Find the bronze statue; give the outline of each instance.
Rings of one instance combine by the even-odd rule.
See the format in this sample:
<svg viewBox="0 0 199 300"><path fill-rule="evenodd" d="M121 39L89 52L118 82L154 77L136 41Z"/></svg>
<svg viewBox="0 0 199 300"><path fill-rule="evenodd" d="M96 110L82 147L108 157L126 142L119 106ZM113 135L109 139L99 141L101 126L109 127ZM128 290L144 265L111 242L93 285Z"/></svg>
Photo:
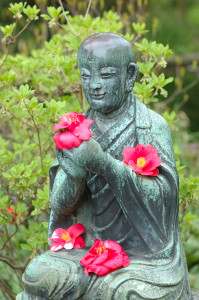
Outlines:
<svg viewBox="0 0 199 300"><path fill-rule="evenodd" d="M86 299L90 300L129 299L137 300L146 299L168 300L173 299L187 300L191 298L187 276L186 262L178 231L178 178L170 133L167 123L162 117L138 101L132 93L133 86L138 73L138 68L134 61L134 52L130 43L121 36L111 33L101 33L90 37L81 44L78 53L78 62L81 74L83 89L90 106L86 116L95 122L90 126L94 137L84 142L77 148L69 150L57 150L57 157L50 171L50 201L52 210L49 225L48 238L57 227L66 228L75 223L81 223L86 227L85 239L87 247L82 249L62 250L56 253L48 251L32 260L23 275L23 279L25 291L19 295L18 299ZM129 256L131 263L127 268L122 268L101 278L94 274L90 276L85 275L83 268L79 262L93 242L95 237L103 240L110 239L118 242ZM125 147L134 147L138 144L151 145L157 148L162 161L158 175L153 177L136 174L126 165L122 161L122 152Z"/></svg>

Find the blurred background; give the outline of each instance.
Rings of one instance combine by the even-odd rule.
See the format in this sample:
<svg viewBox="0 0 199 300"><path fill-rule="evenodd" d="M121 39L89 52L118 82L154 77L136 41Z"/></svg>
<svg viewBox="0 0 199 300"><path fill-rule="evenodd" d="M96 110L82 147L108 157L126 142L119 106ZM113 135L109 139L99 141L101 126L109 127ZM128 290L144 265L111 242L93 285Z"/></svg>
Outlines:
<svg viewBox="0 0 199 300"><path fill-rule="evenodd" d="M110 31L124 35L134 45L137 61L140 65L140 74L133 90L137 97L165 117L171 129L180 181L180 211L179 215L180 233L186 253L191 287L199 290L199 95L199 0L38 0L16 1L0 0L0 37L1 41L0 54L0 95L2 123L0 129L0 166L2 170L0 174L0 287L0 299L15 299L16 294L23 290L21 278L27 264L35 256L49 249L46 239L50 208L49 203L49 180L48 171L55 157L52 128L63 112L76 110L80 114L88 107L83 94L76 56L79 45L88 35L103 31ZM163 80L158 89L152 81L152 72L167 81L166 89L162 89L164 85ZM60 2L68 13L68 23L62 12ZM147 88L147 77L152 84L151 92ZM142 92L149 98L140 99ZM17 8L11 5L18 2ZM26 8L30 5L31 9Z"/></svg>
<svg viewBox="0 0 199 300"><path fill-rule="evenodd" d="M167 71L171 76L176 75L183 77L184 87L191 83L193 84L178 95L167 100L172 107L180 105L188 118L187 120L190 132L192 132L192 141L197 142L199 138L199 102L198 98L199 90L198 70L199 54L199 2L196 0L162 0L157 2L156 0L93 0L89 12L94 17L101 17L105 11L111 10L117 12L124 24L124 32L128 30L132 22L146 22L146 28L151 29L146 36L148 39L153 38L159 43L168 44L175 54L169 61ZM47 25L45 26L42 20L32 23L28 30L24 32L13 51L15 52L28 53L34 48L41 47L39 40L41 33L46 35L46 40L50 40L51 34ZM88 5L88 1L82 0L62 0L63 4L66 11L69 11L72 16L79 14L85 14ZM8 9L8 5L19 1L0 0L0 21L3 26L13 21L11 12ZM31 5L37 4L43 14L47 13L47 6L59 7L59 0L29 0L27 1L21 1ZM168 90L170 96L174 89L174 84L169 85Z"/></svg>

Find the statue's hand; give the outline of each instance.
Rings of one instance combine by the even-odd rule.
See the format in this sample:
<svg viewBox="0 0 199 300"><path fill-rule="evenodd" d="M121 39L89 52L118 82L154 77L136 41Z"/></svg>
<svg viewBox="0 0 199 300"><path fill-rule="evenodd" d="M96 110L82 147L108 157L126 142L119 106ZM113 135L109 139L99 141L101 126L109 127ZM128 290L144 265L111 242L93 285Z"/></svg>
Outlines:
<svg viewBox="0 0 199 300"><path fill-rule="evenodd" d="M63 150L64 156L71 159L75 164L81 168L82 168L87 171L90 171L96 173L102 173L103 175L103 170L106 164L106 154L103 150L99 143L92 138L88 141L83 141L81 145L77 148L70 149L66 150Z"/></svg>
<svg viewBox="0 0 199 300"><path fill-rule="evenodd" d="M76 164L67 156L65 155L64 151L62 151L57 148L56 147L57 158L59 162L60 166L65 173L73 180L78 180L86 177L87 173L84 169L81 168Z"/></svg>

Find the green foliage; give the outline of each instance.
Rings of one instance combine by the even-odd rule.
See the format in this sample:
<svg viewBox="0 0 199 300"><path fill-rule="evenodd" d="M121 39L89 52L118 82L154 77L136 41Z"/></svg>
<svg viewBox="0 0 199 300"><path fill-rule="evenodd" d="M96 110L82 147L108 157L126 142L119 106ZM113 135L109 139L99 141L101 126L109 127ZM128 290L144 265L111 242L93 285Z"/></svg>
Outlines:
<svg viewBox="0 0 199 300"><path fill-rule="evenodd" d="M51 6L47 7L47 14L42 14L38 26L48 25L51 33L51 39L47 41L43 38L41 47L31 51L29 55L23 53L9 54L11 44L15 44L20 35L29 25L31 21L38 20L40 11L36 4L32 7L23 2L10 4L9 10L17 22L0 28L4 36L3 40L7 47L8 51L0 61L0 90L2 125L2 137L0 137L0 166L2 171L0 175L1 186L0 217L1 250L0 259L3 263L0 270L12 270L12 266L19 266L12 280L18 281L17 285L3 273L2 278L15 294L19 292L20 283L19 278L29 260L36 255L48 249L46 237L49 217L49 177L48 172L55 156L55 149L52 130L53 126L66 111L84 112L88 106L83 95L79 71L77 65L77 50L82 41L90 35L100 32L112 32L121 34L135 46L135 52L141 56L139 63L140 76L134 87L134 92L137 98L151 107L155 105L169 123L175 140L175 133L181 130L177 113L169 110L159 98L164 99L167 95L167 85L173 80L172 76L167 78L163 71L167 64L166 58L173 53L170 48L155 41L151 41L144 37L148 31L144 22L132 23L127 33L119 15L112 11L105 12L101 18L95 18L90 15L85 16L81 15L70 16L68 12L63 13L61 7L56 8ZM180 218L181 234L184 242L188 243L191 231L191 240L197 241L195 236L199 235L198 226L199 219L196 214L199 206L198 199L199 191L198 187L199 179L188 174L187 167L181 165L181 155L179 149L175 144L175 151L178 171L180 176ZM194 253L195 257L199 257L196 247L192 249L188 246L188 252ZM17 20L24 21L24 27L19 32ZM13 214L6 208L10 206L13 210ZM65 16L69 22L65 24ZM193 269L194 277L197 270Z"/></svg>
<svg viewBox="0 0 199 300"><path fill-rule="evenodd" d="M32 8L29 4L26 8L24 6L23 10L24 14L28 17L29 20L38 20L39 16L38 18L38 13L40 12L40 8L39 10L35 4Z"/></svg>
<svg viewBox="0 0 199 300"><path fill-rule="evenodd" d="M25 3L19 2L21 3L11 3L9 8L8 8L13 14L13 18L20 19L22 18L22 13L26 5L26 1Z"/></svg>
<svg viewBox="0 0 199 300"><path fill-rule="evenodd" d="M4 26L6 27L1 26L0 28L4 36L5 37L1 40L4 41L8 40L11 36L16 24L17 23L13 23L9 25Z"/></svg>
<svg viewBox="0 0 199 300"><path fill-rule="evenodd" d="M49 15L43 14L41 16L44 20L49 21L49 27L51 28L56 25L59 19L63 16L68 14L69 13L68 11L64 12L61 13L62 10L61 7L56 8L49 6L51 7L47 7L47 11Z"/></svg>

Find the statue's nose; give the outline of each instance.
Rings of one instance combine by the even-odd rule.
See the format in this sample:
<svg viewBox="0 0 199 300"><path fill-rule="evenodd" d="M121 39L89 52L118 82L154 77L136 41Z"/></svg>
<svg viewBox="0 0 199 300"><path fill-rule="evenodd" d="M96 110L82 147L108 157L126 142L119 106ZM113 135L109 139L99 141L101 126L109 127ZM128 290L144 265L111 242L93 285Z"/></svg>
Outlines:
<svg viewBox="0 0 199 300"><path fill-rule="evenodd" d="M98 82L94 82L94 81L90 83L90 90L94 90L101 89L102 88L102 84Z"/></svg>

